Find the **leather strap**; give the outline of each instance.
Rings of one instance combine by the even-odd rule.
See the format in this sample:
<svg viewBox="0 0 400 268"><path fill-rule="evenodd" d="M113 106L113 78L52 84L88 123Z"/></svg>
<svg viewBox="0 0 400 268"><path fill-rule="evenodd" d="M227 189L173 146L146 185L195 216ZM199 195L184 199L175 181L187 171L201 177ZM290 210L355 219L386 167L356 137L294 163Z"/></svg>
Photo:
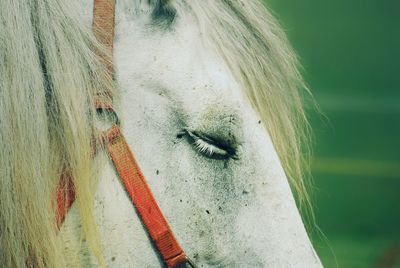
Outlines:
<svg viewBox="0 0 400 268"><path fill-rule="evenodd" d="M138 164L123 135L119 126L115 124L106 132L101 134L100 138L113 162L126 191L129 196L159 253L166 265L170 268L178 267L184 263L188 263L194 267L177 241L173 233L161 211L140 169ZM110 78L112 78L113 67L112 60L114 29L115 4L113 0L94 0L93 30L99 41L108 49L106 54L99 52L98 54L102 61L107 67ZM61 177L59 186L57 190L57 226L61 227L67 213L75 199L75 192L71 176L66 170ZM104 94L97 94L95 101L96 109L101 109L113 113L112 104L108 100L112 97L110 93L106 93L110 95L103 99Z"/></svg>

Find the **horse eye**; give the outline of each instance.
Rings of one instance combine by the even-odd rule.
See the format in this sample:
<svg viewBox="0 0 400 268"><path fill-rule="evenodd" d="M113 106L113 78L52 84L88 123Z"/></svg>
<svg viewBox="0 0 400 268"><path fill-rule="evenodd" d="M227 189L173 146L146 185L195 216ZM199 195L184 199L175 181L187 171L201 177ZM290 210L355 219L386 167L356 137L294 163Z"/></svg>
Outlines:
<svg viewBox="0 0 400 268"><path fill-rule="evenodd" d="M237 154L237 150L234 145L228 144L227 142L215 137L199 132L195 131L191 131L185 128L185 133L196 150L205 156L214 159L227 159L231 158L234 159L238 159Z"/></svg>

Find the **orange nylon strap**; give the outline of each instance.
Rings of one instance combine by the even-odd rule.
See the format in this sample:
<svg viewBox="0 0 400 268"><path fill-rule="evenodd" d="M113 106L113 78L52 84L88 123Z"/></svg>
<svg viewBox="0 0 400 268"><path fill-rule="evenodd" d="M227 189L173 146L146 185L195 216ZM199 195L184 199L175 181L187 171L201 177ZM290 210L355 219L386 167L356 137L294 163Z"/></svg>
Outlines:
<svg viewBox="0 0 400 268"><path fill-rule="evenodd" d="M93 15L93 32L100 44L102 44L105 51L96 51L101 61L106 67L111 81L113 76L113 40L114 36L115 14L115 4L114 0L94 0ZM112 109L112 103L109 102L112 97L111 92L103 92L101 93L97 93L95 100L96 109L104 108L108 109Z"/></svg>
<svg viewBox="0 0 400 268"><path fill-rule="evenodd" d="M149 234L167 267L172 268L178 267L184 263L188 263L194 267L180 246L159 207L131 151L118 125L114 124L111 129L101 135L100 139L107 149L110 156L130 198ZM97 53L106 66L111 77L113 69L112 61L115 7L114 0L94 0L94 5L93 26L94 32L99 41L107 48L108 57L102 53ZM57 225L60 229L67 213L75 199L75 191L70 173L65 171L61 177L57 193ZM96 94L96 109L103 109L109 112L113 112L112 105L108 100L111 98L102 98L102 94ZM112 97L109 92L107 97Z"/></svg>
<svg viewBox="0 0 400 268"><path fill-rule="evenodd" d="M174 267L187 262L187 257L174 236L156 201L153 196L149 187L145 180L143 173L142 173L136 160L118 126L115 124L107 135L107 139L106 146L118 173L125 186L125 188L137 210L148 232L164 261L168 267Z"/></svg>
<svg viewBox="0 0 400 268"><path fill-rule="evenodd" d="M66 169L64 169L59 182L57 190L57 207L56 220L57 228L59 229L64 221L66 215L75 200L75 190L70 172Z"/></svg>

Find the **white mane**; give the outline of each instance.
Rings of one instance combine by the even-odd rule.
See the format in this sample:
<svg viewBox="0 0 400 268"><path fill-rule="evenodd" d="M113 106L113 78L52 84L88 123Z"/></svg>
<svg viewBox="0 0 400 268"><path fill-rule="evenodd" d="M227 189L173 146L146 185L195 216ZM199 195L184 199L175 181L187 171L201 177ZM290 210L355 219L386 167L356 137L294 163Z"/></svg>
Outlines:
<svg viewBox="0 0 400 268"><path fill-rule="evenodd" d="M1 2L0 13L0 141L2 148L0 152L0 262L3 267L56 267L65 265L60 243L56 235L54 205L56 186L64 168L69 169L73 175L78 195L78 201L83 225L87 235L89 244L96 245L96 231L92 216L93 193L90 180L92 170L91 159L91 144L94 115L93 102L94 92L108 87L110 82L106 80L105 73L92 49L99 47L92 36L90 29L84 28L74 13L74 9L68 5L67 1L54 0L40 1L22 1L6 0ZM99 255L99 250L93 245L94 253Z"/></svg>

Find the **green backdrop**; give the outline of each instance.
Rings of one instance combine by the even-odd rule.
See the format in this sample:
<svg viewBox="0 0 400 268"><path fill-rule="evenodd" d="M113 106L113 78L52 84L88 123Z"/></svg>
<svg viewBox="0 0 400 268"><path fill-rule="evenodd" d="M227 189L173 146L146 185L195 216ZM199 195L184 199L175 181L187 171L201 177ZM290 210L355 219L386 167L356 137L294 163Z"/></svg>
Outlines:
<svg viewBox="0 0 400 268"><path fill-rule="evenodd" d="M322 115L310 110L310 116L315 136L313 170L314 183L313 198L317 221L327 239L323 239L320 235L313 235L316 247L325 267L400 267L400 67L400 0L338 0L334 1L320 0L264 0L276 15L285 29L304 67L304 75L321 109Z"/></svg>

